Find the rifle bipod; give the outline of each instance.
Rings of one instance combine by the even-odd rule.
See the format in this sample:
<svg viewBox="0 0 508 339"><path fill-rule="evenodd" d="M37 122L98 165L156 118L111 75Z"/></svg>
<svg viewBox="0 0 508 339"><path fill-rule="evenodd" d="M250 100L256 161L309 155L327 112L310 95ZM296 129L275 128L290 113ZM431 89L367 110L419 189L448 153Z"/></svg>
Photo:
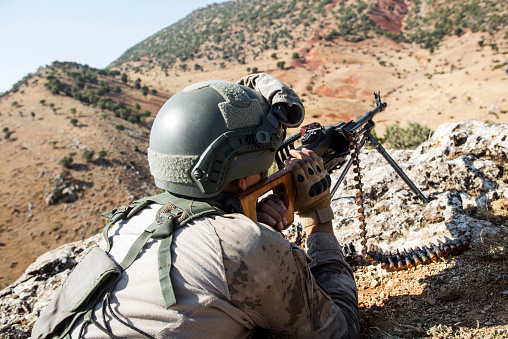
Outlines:
<svg viewBox="0 0 508 339"><path fill-rule="evenodd" d="M379 246L371 244L366 254L359 254L352 243L346 244L342 244L342 251L346 261L352 267L375 265L373 266L381 265L380 267L389 271L405 270L422 264L425 265L435 262L443 258L460 254L471 247L471 242L467 239L462 239L448 239L444 242L439 239L437 244L431 243L428 245L412 247L408 249L404 248L401 250L383 251Z"/></svg>

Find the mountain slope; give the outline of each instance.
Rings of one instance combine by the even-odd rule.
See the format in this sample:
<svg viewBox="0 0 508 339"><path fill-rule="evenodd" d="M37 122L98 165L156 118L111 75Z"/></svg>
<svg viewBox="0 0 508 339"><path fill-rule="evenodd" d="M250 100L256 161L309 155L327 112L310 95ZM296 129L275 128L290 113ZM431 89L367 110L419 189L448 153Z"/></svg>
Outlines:
<svg viewBox="0 0 508 339"><path fill-rule="evenodd" d="M57 63L25 78L0 98L0 119L4 137L0 142L4 162L0 170L0 192L3 202L0 211L0 270L2 283L15 280L38 255L61 244L80 239L100 230L103 224L100 213L155 191L148 169L146 154L150 121L168 97L193 82L211 79L237 80L246 74L257 71L272 74L293 88L303 99L306 109L305 123L316 121L327 124L355 119L373 106L372 92L379 90L389 107L375 118L378 135L382 135L386 124L417 122L434 128L446 121L471 119L508 123L507 78L504 70L508 48L506 27L495 23L506 19L506 3L501 1L411 1L394 0L372 1L289 1L271 2L259 0L221 3L194 12L186 18L136 45L106 70L94 70L72 63ZM58 163L65 157L73 157L74 164L66 168ZM50 192L61 199L48 206ZM96 159L102 149L106 157Z"/></svg>
<svg viewBox="0 0 508 339"><path fill-rule="evenodd" d="M101 230L104 224L99 214L132 200L154 192L146 162L149 126L127 121L115 112L90 105L64 94L64 89L69 80L67 72L78 72L77 65L67 69L58 64L40 70L18 87L16 92L10 92L0 100L1 123L4 134L0 144L3 162L0 168L0 195L3 202L0 211L0 249L1 253L0 270L2 284L15 280L37 256L59 245L84 238ZM117 84L121 89L121 93L110 92L124 103L125 107L139 105L141 110L153 110L155 114L166 98L150 94L144 97L140 91L118 80ZM112 77L98 75L97 82L105 83L115 81ZM51 94L56 78L60 86L60 94ZM72 158L73 162L64 167L62 163L64 158ZM91 86L87 82L86 89L91 99Z"/></svg>

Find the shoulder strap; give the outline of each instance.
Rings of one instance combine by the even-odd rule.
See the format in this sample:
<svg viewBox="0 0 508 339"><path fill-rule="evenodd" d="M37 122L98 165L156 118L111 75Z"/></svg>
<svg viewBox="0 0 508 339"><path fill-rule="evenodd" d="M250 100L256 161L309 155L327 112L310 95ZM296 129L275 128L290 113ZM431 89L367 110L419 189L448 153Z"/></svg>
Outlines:
<svg viewBox="0 0 508 339"><path fill-rule="evenodd" d="M151 238L162 239L158 252L159 275L159 279L165 303L166 308L168 308L176 303L176 300L170 279L171 259L171 247L174 231L182 227L192 220L204 216L214 214L223 214L222 211L205 202L176 196L166 192L155 196L149 197L138 200L128 206L123 206L118 209L111 212L111 221L104 227L103 234L107 244L107 253L111 248L111 244L108 236L108 232L112 225L119 221L128 219L134 215L139 211L150 204L155 203L161 204L164 206L158 211L156 219L153 223L148 226L132 245L127 254L120 264L122 271L127 269L134 261L146 243Z"/></svg>

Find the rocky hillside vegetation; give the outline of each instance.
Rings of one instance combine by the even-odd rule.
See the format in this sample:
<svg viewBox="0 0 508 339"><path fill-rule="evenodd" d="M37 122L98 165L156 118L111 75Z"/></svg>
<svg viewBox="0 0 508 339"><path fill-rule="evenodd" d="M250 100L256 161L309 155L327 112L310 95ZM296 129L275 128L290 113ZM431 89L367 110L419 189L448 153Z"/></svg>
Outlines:
<svg viewBox="0 0 508 339"><path fill-rule="evenodd" d="M357 0L353 1L311 0L291 0L274 2L267 0L237 0L208 6L195 11L184 19L144 40L131 48L111 65L120 66L130 61L145 60L149 68L158 67L163 71L174 68L201 70L200 60L216 60L223 65L233 62L243 64L250 59L255 59L267 51L276 53L279 49L294 48L302 42L312 38L318 41L331 41L340 38L346 41L357 42L383 35L397 42L414 43L433 52L446 36L459 36L467 31L476 32L484 32L490 35L507 30L504 24L508 19L508 5L501 1L471 1L449 0L438 4L429 0L404 1L400 0ZM301 56L293 55L296 59Z"/></svg>
<svg viewBox="0 0 508 339"><path fill-rule="evenodd" d="M1 143L3 161L1 168L0 191L3 201L0 211L0 249L2 259L0 263L0 280L3 287L16 280L39 255L60 245L89 237L97 232L104 224L100 213L113 208L122 201L128 201L154 192L146 162L146 154L150 124L158 110L170 95L148 87L140 81L114 71L99 70L74 63L56 62L27 77L11 91L0 99L1 125L3 133Z"/></svg>
<svg viewBox="0 0 508 339"><path fill-rule="evenodd" d="M508 139L508 124L492 125L476 121L447 124L440 126L430 139L413 151L390 151L392 156L430 201L427 205L418 200L375 150L363 150L360 159L364 188L367 242L388 251L418 246L422 247L448 239L469 239L472 248L429 264L393 271L370 264L354 267L359 291L363 338L370 338L506 338L508 334L508 274L508 176ZM38 258L15 283L4 289L0 295L0 334L14 338L26 338L38 316L85 250L101 239L98 235L83 241L64 245ZM333 200L335 234L340 241L346 244L352 242L358 247L359 222L351 172ZM288 239L297 240L301 232L297 224L286 232Z"/></svg>
<svg viewBox="0 0 508 339"><path fill-rule="evenodd" d="M219 79L234 81L249 73L266 72L282 80L300 95L306 107L305 123L317 121L323 124L337 123L357 118L372 108L372 91L380 91L389 108L375 117L377 134L388 148L403 149L427 139L442 123L475 120L492 124L508 123L507 75L505 71L508 46L507 1L355 0L287 0L275 2L238 0L216 4L196 10L187 17L135 45L106 69L101 70L71 62L55 62L22 79L9 91L0 95L0 108L2 163L0 167L0 285L4 288L15 282L38 256L62 245L87 239L97 233L105 223L100 213L156 191L148 170L146 155L151 121L166 99L189 84L202 80ZM486 217L476 218L495 208L497 199L478 188L483 178L464 176L466 193L449 192L444 197L435 192L455 185L446 171L462 167L500 178L506 175L500 164L480 169L470 157L450 158L442 157L445 168L434 164L440 174L429 174L430 170L410 161L404 169L444 212L429 211L409 194L394 202L407 213L392 223L391 207L381 204L367 212L373 228L367 228L367 236L385 250L402 246L400 234L405 229L426 237L418 225L428 225L439 234L450 226L450 236L466 234L460 220L467 224L471 217L479 220L470 235L476 236ZM341 240L358 242L360 238L350 200L336 197L336 212L344 224ZM402 164L410 157L403 151L394 151L393 156ZM463 209L443 207L448 201L463 202ZM475 208L476 192L486 208ZM440 145L438 140L432 148L420 150L426 154Z"/></svg>

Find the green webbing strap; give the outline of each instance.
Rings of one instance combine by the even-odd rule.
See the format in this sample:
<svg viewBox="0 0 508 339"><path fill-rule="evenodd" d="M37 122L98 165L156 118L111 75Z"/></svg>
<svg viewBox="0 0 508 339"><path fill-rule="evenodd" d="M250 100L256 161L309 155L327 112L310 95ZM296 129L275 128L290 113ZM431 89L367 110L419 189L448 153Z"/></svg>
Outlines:
<svg viewBox="0 0 508 339"><path fill-rule="evenodd" d="M156 222L153 222L141 233L133 244L128 251L126 255L120 264L123 272L131 265L146 243L152 236L154 232L158 229L160 225Z"/></svg>
<svg viewBox="0 0 508 339"><path fill-rule="evenodd" d="M144 246L150 238L162 238L158 252L159 278L161 288L166 308L168 308L176 303L176 299L170 277L171 263L171 246L173 238L173 232L179 229L192 220L207 215L224 213L208 204L208 203L175 196L165 191L164 193L150 197L146 197L136 201L129 206L123 206L106 215L106 217L111 216L110 221L104 228L103 235L107 244L107 253L111 248L111 244L108 236L108 232L112 225L122 219L128 219L145 207L153 202L165 206L169 203L175 204L176 208L166 213L157 213L157 220L151 224L141 233L133 244L120 264L122 271L126 270L134 261Z"/></svg>
<svg viewBox="0 0 508 339"><path fill-rule="evenodd" d="M159 280L166 308L170 307L176 303L176 299L170 277L171 263L171 246L173 238L173 232L181 228L190 221L205 215L218 214L222 212L214 208L208 203L175 197L171 201L177 208L169 212L174 215L180 214L182 209L187 216L181 220L179 218L173 230L170 230L170 235L162 239L158 252L159 274Z"/></svg>
<svg viewBox="0 0 508 339"><path fill-rule="evenodd" d="M171 265L171 246L173 237L172 233L169 237L164 238L161 242L158 253L159 275L159 280L166 308L168 308L176 303L176 299L171 281L170 275Z"/></svg>

